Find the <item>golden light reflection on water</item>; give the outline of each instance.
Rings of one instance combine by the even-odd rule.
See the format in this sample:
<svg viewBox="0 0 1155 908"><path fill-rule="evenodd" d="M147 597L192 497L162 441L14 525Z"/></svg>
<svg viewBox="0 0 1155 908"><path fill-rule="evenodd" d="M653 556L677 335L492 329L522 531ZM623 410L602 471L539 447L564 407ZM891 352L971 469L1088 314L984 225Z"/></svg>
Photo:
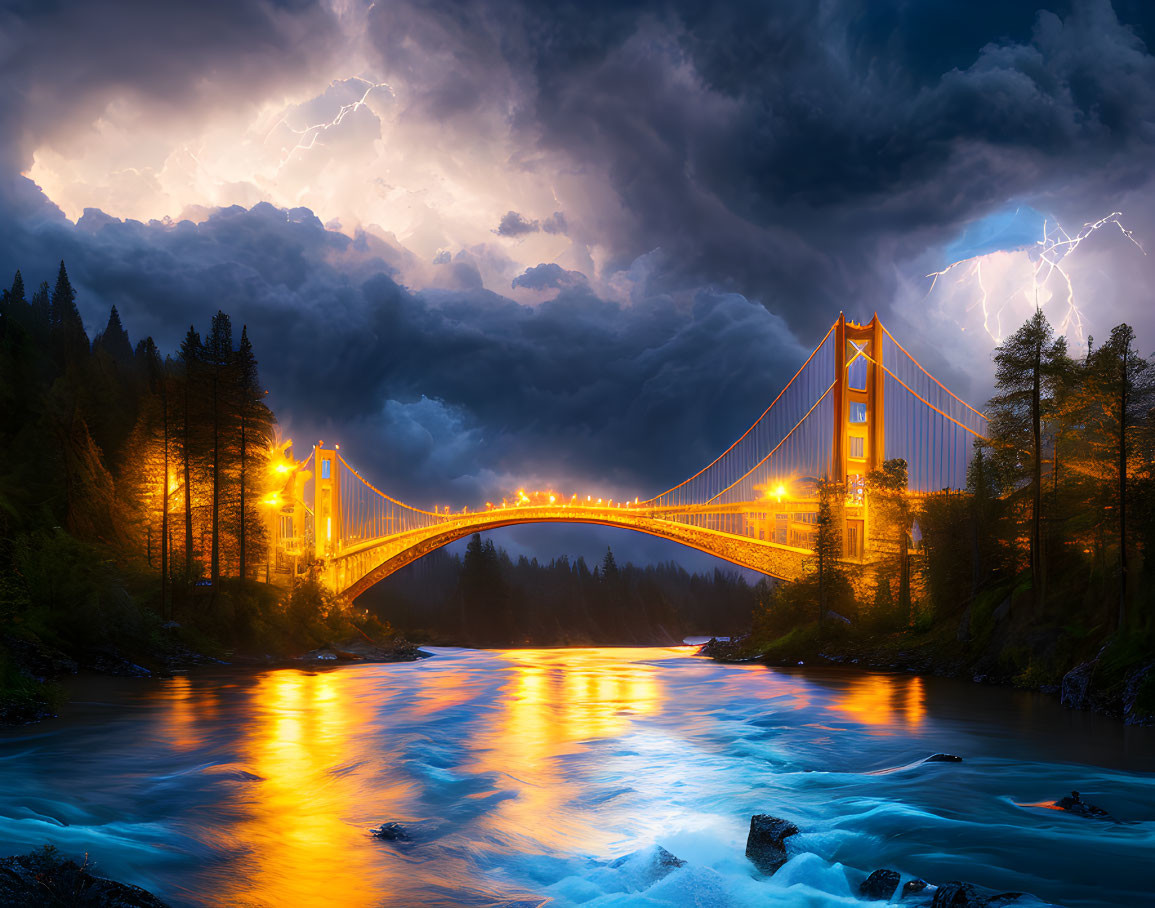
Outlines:
<svg viewBox="0 0 1155 908"><path fill-rule="evenodd" d="M925 720L925 693L922 679L916 676L911 677L882 674L862 674L849 679L844 694L829 705L831 710L847 715L857 722L870 726L875 733L890 734L917 729Z"/></svg>
<svg viewBox="0 0 1155 908"><path fill-rule="evenodd" d="M589 747L599 740L624 734L635 717L657 714L662 706L662 694L653 666L633 661L630 655L643 656L623 649L573 649L569 650L513 650L501 654L513 671L504 689L500 716L487 727L475 745L477 771L510 774L522 783L518 797L504 801L485 821L495 828L523 828L544 845L566 849L594 850L613 837L613 831L595 828L564 805L582 794L586 782L567 770L566 755Z"/></svg>
<svg viewBox="0 0 1155 908"><path fill-rule="evenodd" d="M212 847L227 858L218 869L206 871L214 902L258 906L331 904L335 892L344 906L405 904L430 882L429 872L415 868L436 847L437 882L451 892L479 885L475 857L480 836L485 852L611 853L622 833L605 821L596 796L619 789L661 803L666 788L650 758L670 760L670 737L684 727L667 698L689 683L708 701L759 703L758 718L779 715L786 734L793 718L817 708L861 724L870 733L887 735L916 730L925 720L924 684L920 678L868 673L817 681L756 666L694 668L681 661L692 648L517 650L451 657L425 665L320 671L278 670L219 687L174 678L158 694L169 702L161 732L171 749L221 757L219 742L228 742L227 754L199 771L219 777L227 821L218 825ZM388 820L434 832L414 853L371 839L367 829ZM663 663L673 659L681 663L676 681ZM661 717L636 728L639 719Z"/></svg>
<svg viewBox="0 0 1155 908"><path fill-rule="evenodd" d="M382 857L366 847L366 828L357 822L364 799L363 783L355 773L342 771L369 757L357 732L372 721L371 709L353 691L349 676L339 672L306 673L286 669L261 675L251 693L251 720L244 743L244 766L259 778L247 784L239 803L243 816L232 828L233 844L245 857L221 884L230 903L250 905L317 905L330 903L334 892L340 893L340 904L352 906L379 904L387 883ZM374 791L377 805L388 811L388 792Z"/></svg>

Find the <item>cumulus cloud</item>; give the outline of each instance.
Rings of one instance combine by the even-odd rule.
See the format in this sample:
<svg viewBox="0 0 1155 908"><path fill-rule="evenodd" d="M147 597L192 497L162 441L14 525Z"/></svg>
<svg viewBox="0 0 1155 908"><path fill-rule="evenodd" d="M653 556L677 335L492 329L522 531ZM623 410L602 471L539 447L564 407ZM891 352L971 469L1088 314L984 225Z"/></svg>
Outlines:
<svg viewBox="0 0 1155 908"><path fill-rule="evenodd" d="M516 238L524 235L540 231L541 227L540 222L528 220L519 213L511 210L503 216L498 226L493 232L499 236L512 237Z"/></svg>
<svg viewBox="0 0 1155 908"><path fill-rule="evenodd" d="M528 269L512 281L512 288L520 287L532 290L560 289L572 287L587 286L588 282L583 273L564 269L555 263L544 263Z"/></svg>
<svg viewBox="0 0 1155 908"><path fill-rule="evenodd" d="M566 235L568 231L568 225L563 212L557 211L544 220L529 220L519 213L511 210L503 216L497 228L492 231L499 236L515 238L522 237L528 234L542 232L552 235Z"/></svg>

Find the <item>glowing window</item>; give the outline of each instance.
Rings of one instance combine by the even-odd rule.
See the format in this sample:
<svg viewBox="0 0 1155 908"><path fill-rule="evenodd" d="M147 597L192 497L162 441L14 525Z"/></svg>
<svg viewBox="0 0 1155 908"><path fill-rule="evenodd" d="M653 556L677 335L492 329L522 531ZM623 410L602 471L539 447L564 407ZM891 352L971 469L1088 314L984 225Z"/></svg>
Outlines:
<svg viewBox="0 0 1155 908"><path fill-rule="evenodd" d="M326 479L330 478L331 462L329 459L323 459L321 463L321 478Z"/></svg>
<svg viewBox="0 0 1155 908"><path fill-rule="evenodd" d="M860 436L850 436L850 457L858 459L864 458L864 445L865 439Z"/></svg>
<svg viewBox="0 0 1155 908"><path fill-rule="evenodd" d="M849 407L849 421L852 423L865 423L867 420L867 408L865 403L851 401Z"/></svg>
<svg viewBox="0 0 1155 908"><path fill-rule="evenodd" d="M847 379L850 388L854 390L866 390L867 382L867 361L864 356L858 356L847 368Z"/></svg>

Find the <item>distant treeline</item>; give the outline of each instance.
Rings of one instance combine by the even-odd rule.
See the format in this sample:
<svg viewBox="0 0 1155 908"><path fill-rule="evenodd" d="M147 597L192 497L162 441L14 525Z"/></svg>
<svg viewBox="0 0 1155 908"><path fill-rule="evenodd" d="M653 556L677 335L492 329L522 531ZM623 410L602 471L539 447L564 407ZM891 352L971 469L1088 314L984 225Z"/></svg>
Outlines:
<svg viewBox="0 0 1155 908"><path fill-rule="evenodd" d="M357 602L413 637L434 642L487 646L677 643L686 635L727 635L747 630L757 591L737 574L716 570L711 574L691 574L673 562L649 566L618 565L609 548L601 563L590 567L581 557L571 562L566 556L544 563L521 556L516 561L491 541L474 534L462 558L441 549L404 568L363 594Z"/></svg>

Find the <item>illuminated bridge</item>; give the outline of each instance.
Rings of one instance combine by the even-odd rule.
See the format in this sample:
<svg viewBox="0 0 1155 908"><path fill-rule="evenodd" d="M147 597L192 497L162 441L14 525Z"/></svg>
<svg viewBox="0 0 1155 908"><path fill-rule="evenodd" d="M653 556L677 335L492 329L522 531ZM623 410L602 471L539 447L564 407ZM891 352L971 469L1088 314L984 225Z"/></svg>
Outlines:
<svg viewBox="0 0 1155 908"><path fill-rule="evenodd" d="M867 561L874 547L864 483L866 474L887 459L905 458L912 493L964 487L975 436L986 436L986 418L927 372L875 318L861 326L839 316L811 355L751 427L712 462L675 487L652 497L621 501L584 500L553 493L518 493L514 500L472 511L440 512L411 507L380 491L350 466L339 449L317 445L302 463L277 467L287 474L284 488L271 497L271 575L285 583L315 560L326 586L354 597L396 570L439 547L474 533L520 523L543 522L587 523L631 529L687 545L737 564L783 579L799 578L813 549L817 528L817 485L826 478L845 482L842 535L846 560Z"/></svg>

